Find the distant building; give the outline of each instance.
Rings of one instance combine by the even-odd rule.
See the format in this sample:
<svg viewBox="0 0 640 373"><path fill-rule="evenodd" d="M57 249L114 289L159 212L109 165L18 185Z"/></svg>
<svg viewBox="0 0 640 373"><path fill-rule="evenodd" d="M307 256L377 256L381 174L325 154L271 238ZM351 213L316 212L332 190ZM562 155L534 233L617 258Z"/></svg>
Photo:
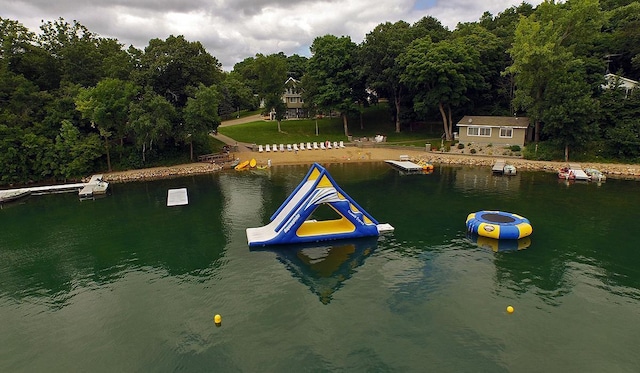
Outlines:
<svg viewBox="0 0 640 373"><path fill-rule="evenodd" d="M459 131L458 139L462 144L471 143L475 143L499 145L515 145L524 146L526 132L529 125L529 118L525 117L510 117L488 116L464 116L457 124Z"/></svg>
<svg viewBox="0 0 640 373"><path fill-rule="evenodd" d="M286 107L286 111L285 118L289 119L296 118L307 118L307 112L304 107L304 102L302 96L303 89L300 86L300 81L290 77L284 83L285 90L282 96L282 100ZM269 116L272 120L275 116L275 111L272 109ZM264 100L261 100L260 107L265 108Z"/></svg>
<svg viewBox="0 0 640 373"><path fill-rule="evenodd" d="M617 87L625 90L625 97L627 97L630 92L635 88L639 87L639 82L613 74L609 73L604 76L605 80L605 84L601 85L603 89L611 89Z"/></svg>
<svg viewBox="0 0 640 373"><path fill-rule="evenodd" d="M303 101L302 94L303 90L300 86L300 81L297 80L291 77L289 77L285 83L285 91L283 95L283 101L287 108L287 118L300 118L307 117L305 109L303 107L304 102Z"/></svg>

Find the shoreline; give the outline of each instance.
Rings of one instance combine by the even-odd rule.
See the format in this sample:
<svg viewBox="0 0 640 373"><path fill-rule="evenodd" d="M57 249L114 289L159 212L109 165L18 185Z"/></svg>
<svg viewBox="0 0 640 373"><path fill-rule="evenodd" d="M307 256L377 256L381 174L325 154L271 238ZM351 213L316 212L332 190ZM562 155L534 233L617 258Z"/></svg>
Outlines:
<svg viewBox="0 0 640 373"><path fill-rule="evenodd" d="M231 155L241 161L256 159L258 165L267 165L270 159L272 166L310 164L316 162L321 163L337 163L378 162L388 160L399 160L400 155L405 155L414 161L422 160L432 163L435 167L452 165L479 167L491 167L497 159L504 159L506 163L514 165L518 170L556 172L567 162L536 161L506 156L471 155L451 153L429 152L415 148L405 149L398 149L348 146L340 149L287 151L283 152L263 152L247 151L235 152ZM112 183L129 182L161 179L216 172L222 170L222 166L217 164L199 162L179 165L103 173L103 180ZM586 162L580 163L583 168L596 168L602 172L608 177L619 179L640 180L640 165Z"/></svg>

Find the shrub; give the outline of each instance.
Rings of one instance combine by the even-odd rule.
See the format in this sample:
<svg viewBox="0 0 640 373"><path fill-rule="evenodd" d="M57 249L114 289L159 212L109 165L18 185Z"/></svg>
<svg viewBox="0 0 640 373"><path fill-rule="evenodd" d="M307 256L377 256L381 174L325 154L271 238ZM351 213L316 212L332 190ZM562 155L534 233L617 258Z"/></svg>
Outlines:
<svg viewBox="0 0 640 373"><path fill-rule="evenodd" d="M458 149L464 149L465 146L463 145L465 144L459 143L457 146Z"/></svg>
<svg viewBox="0 0 640 373"><path fill-rule="evenodd" d="M518 145L513 145L509 147L510 150L514 152L516 152L521 151L521 147Z"/></svg>
<svg viewBox="0 0 640 373"><path fill-rule="evenodd" d="M470 151L471 154L475 154L477 152L475 148L474 150L473 147Z"/></svg>

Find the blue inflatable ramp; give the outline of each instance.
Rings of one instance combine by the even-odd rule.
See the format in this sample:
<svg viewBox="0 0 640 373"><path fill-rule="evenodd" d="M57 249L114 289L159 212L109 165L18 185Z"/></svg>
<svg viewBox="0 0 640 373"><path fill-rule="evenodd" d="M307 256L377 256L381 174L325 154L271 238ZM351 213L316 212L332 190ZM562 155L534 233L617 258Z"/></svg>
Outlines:
<svg viewBox="0 0 640 373"><path fill-rule="evenodd" d="M394 230L390 224L380 224L345 193L335 182L325 168L315 162L305 177L295 190L271 217L271 222L263 227L245 229L250 247L312 242L363 237L377 236L381 233ZM315 210L322 205L327 205L340 215L339 219L319 221L308 219Z"/></svg>

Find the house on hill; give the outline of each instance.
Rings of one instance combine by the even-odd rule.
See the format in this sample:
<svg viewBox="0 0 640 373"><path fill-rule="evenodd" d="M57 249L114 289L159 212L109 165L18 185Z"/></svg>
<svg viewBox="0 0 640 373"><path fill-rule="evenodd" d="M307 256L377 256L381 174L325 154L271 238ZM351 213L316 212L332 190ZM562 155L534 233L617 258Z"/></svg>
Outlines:
<svg viewBox="0 0 640 373"><path fill-rule="evenodd" d="M603 89L612 89L617 87L625 91L625 97L627 97L632 90L636 88L640 87L639 82L631 79L625 78L621 76L609 73L604 76L605 78L605 84L601 85Z"/></svg>
<svg viewBox="0 0 640 373"><path fill-rule="evenodd" d="M459 130L459 134L458 138L461 143L466 144L468 143L502 145L515 145L524 146L527 129L530 123L529 118L525 117L489 116L464 116L457 124Z"/></svg>
<svg viewBox="0 0 640 373"><path fill-rule="evenodd" d="M283 96L283 100L287 108L287 118L299 118L306 117L306 113L303 107L304 101L303 103L302 93L303 91L300 86L300 81L297 80L291 77L289 77L285 83L285 90Z"/></svg>
<svg viewBox="0 0 640 373"><path fill-rule="evenodd" d="M286 107L286 111L285 118L289 119L300 118L307 118L307 113L304 107L304 102L302 96L302 90L300 81L290 77L284 82L284 92L282 95L282 100ZM270 113L270 117L272 120L275 116L275 112L273 109ZM261 100L260 107L264 107L264 100Z"/></svg>

